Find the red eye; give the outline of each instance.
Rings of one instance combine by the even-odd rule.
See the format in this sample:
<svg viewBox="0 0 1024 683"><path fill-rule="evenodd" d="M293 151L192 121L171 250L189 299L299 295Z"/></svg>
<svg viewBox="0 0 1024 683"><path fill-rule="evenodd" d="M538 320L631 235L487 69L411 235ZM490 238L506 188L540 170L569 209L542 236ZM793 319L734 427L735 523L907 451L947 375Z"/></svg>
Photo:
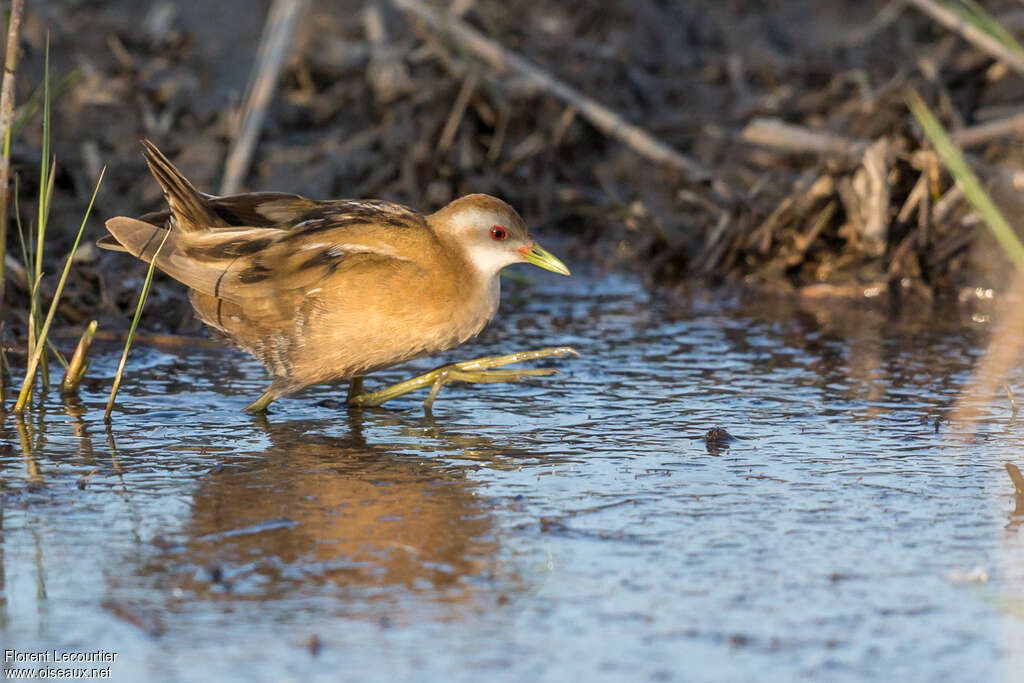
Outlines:
<svg viewBox="0 0 1024 683"><path fill-rule="evenodd" d="M492 238L496 241L501 241L506 240L508 236L506 231L503 227L499 226L492 226L490 233Z"/></svg>

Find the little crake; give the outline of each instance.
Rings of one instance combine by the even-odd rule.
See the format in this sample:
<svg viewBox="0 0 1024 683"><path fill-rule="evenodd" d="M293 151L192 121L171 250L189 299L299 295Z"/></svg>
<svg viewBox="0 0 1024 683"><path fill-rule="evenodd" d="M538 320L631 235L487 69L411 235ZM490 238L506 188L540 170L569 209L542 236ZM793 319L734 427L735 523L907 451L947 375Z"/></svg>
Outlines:
<svg viewBox="0 0 1024 683"><path fill-rule="evenodd" d="M261 412L276 399L314 384L350 379L349 400L353 405L372 406L421 387L431 386L427 408L443 384L452 381L516 381L524 377L553 374L552 369L496 370L489 369L522 360L575 353L562 347L452 364L378 392L363 393L362 378L368 373L418 357L452 348L479 333L494 315L499 304L499 271L512 263L526 262L568 276L567 266L532 240L522 219L507 203L489 195L473 194L455 200L433 214L422 215L403 206L379 200L312 200L292 194L265 192L216 197L198 192L153 144L144 141L144 155L167 200L170 210L135 218L117 217L105 223L110 234L98 242L102 247L131 253L188 286L191 302L199 318L261 361L274 380L264 394L247 409Z"/></svg>

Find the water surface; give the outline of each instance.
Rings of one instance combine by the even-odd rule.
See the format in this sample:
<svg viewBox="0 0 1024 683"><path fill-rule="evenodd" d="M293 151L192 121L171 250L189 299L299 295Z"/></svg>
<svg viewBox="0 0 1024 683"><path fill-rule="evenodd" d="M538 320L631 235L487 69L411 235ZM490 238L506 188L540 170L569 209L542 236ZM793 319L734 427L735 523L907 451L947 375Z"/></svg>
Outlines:
<svg viewBox="0 0 1024 683"><path fill-rule="evenodd" d="M3 648L117 651L114 680L789 680L793 679L1018 680L1024 670L1024 541L1005 462L1024 466L1024 437L1005 404L993 402L973 439L950 438L958 426L943 421L985 343L986 325L959 315L898 317L845 304L808 305L697 293L672 297L653 295L628 278L539 277L534 287L508 282L500 316L480 338L443 359L459 359L566 343L580 349L581 358L552 360L564 374L528 384L446 387L430 417L419 408L422 393L380 410L348 413L341 388L319 387L279 403L265 421L240 412L264 387L259 366L236 351L137 347L111 430L101 415L118 351L100 346L79 406L64 407L54 395L22 422L8 415L0 428L0 640ZM436 358L380 374L379 382L397 380L442 361ZM714 426L736 438L708 444L703 437Z"/></svg>

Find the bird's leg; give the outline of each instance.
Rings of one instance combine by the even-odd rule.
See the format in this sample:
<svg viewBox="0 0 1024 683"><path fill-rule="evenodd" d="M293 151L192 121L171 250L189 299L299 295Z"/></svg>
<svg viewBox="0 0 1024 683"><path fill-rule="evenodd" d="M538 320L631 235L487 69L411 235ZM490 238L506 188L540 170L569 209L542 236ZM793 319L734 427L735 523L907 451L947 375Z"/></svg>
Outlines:
<svg viewBox="0 0 1024 683"><path fill-rule="evenodd" d="M363 387L364 383L364 376L356 376L351 378L348 388L347 400L350 404L358 396L364 393Z"/></svg>
<svg viewBox="0 0 1024 683"><path fill-rule="evenodd" d="M350 385L349 403L354 406L369 407L376 407L387 401L424 387L430 386L431 390L423 406L429 410L441 388L446 384L457 381L471 383L515 382L527 377L556 375L557 370L548 368L516 370L493 370L493 368L530 360L548 357L579 354L571 347L557 347L482 358L443 365L421 375L374 392L352 394Z"/></svg>
<svg viewBox="0 0 1024 683"><path fill-rule="evenodd" d="M245 407L244 411L255 413L264 413L271 402L273 402L277 397L276 393L269 389L257 399L249 405Z"/></svg>
<svg viewBox="0 0 1024 683"><path fill-rule="evenodd" d="M259 398L243 410L254 413L265 413L269 404L288 393L289 385L279 379L275 379L268 388Z"/></svg>

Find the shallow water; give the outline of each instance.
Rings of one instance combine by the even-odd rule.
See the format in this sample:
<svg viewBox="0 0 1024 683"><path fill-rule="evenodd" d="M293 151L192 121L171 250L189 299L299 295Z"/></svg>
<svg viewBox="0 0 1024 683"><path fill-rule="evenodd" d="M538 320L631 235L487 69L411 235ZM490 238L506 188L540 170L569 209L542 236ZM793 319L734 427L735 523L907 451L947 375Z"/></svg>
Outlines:
<svg viewBox="0 0 1024 683"><path fill-rule="evenodd" d="M112 429L107 433L101 415L118 351L100 347L79 407L66 410L55 396L23 423L8 415L0 431L0 650L115 651L114 680L789 680L793 679L1018 680L1024 670L1024 540L1005 461L1024 466L1024 436L1004 403L992 403L972 439L953 438L944 418L984 344L986 325L968 320L902 319L835 303L810 307L697 293L668 302L625 278L539 277L534 287L509 284L499 317L479 340L446 357L453 359L570 343L584 355L550 362L565 374L528 384L446 387L429 419L412 396L387 409L348 414L339 388L319 387L280 403L265 422L239 412L263 387L259 367L233 350L136 348ZM702 436L717 425L736 438L716 445ZM389 382L410 375L408 367L381 374Z"/></svg>

